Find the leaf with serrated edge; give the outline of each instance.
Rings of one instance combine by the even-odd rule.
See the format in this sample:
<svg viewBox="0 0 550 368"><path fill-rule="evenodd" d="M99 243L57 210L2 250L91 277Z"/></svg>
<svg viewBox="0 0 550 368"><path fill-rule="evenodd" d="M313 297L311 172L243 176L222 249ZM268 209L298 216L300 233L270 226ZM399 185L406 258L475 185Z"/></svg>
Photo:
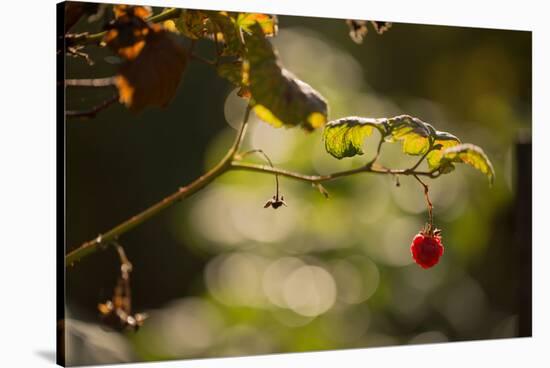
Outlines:
<svg viewBox="0 0 550 368"><path fill-rule="evenodd" d="M388 127L389 133L385 140L391 142L402 141L403 152L410 155L424 155L430 148L430 141L432 141L432 151L428 153L426 157L429 167L433 169L438 167L441 159L441 150L460 144L460 140L455 136L446 132L437 131L432 125L417 118L406 115L401 115L396 117L388 119Z"/></svg>
<svg viewBox="0 0 550 368"><path fill-rule="evenodd" d="M356 155L362 155L363 152L361 147L365 138L371 135L373 128L377 128L383 133L385 129L384 126L385 119L373 119L357 117L352 116L343 118L329 122L325 127L323 134L325 142L325 149L335 158L340 159L347 157L352 157Z"/></svg>
<svg viewBox="0 0 550 368"><path fill-rule="evenodd" d="M243 67L243 82L247 82L252 97L251 102L257 115L263 120L277 127L281 126L290 127L299 125L306 130L310 131L325 124L327 117L328 110L326 101L319 93L306 83L298 79L291 73L282 67L274 50L257 22L250 26L251 34L243 33L246 49Z"/></svg>
<svg viewBox="0 0 550 368"><path fill-rule="evenodd" d="M492 164L484 152L480 147L468 143L466 144L461 144L445 149L442 153L441 164L442 168L451 165L454 163L465 163L475 168L487 176L491 184L493 183L495 174Z"/></svg>
<svg viewBox="0 0 550 368"><path fill-rule="evenodd" d="M455 136L449 133L445 132L441 132L437 131L435 135L434 147L440 145L439 149L435 149L430 152L426 157L427 162L430 169L434 169L439 167L442 154L443 150L457 145L461 143L459 139Z"/></svg>
<svg viewBox="0 0 550 368"><path fill-rule="evenodd" d="M417 118L407 115L401 115L388 119L389 134L385 138L386 141L391 142L402 141L402 148L404 153L411 155L421 155L427 152L430 146L430 137L435 133L435 129L430 125Z"/></svg>

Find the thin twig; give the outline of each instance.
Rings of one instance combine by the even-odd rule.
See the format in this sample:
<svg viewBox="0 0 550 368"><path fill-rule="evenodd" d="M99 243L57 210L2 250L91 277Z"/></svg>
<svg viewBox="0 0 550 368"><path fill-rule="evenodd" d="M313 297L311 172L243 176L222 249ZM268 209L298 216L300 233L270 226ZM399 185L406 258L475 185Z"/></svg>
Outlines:
<svg viewBox="0 0 550 368"><path fill-rule="evenodd" d="M129 274L132 270L132 265L127 256L123 248L118 242L114 241L112 244L116 249L120 259L121 267L121 274L122 278L126 280L129 279Z"/></svg>
<svg viewBox="0 0 550 368"><path fill-rule="evenodd" d="M88 110L72 110L66 111L66 118L93 118L101 111L107 108L114 103L118 101L119 97L117 93L110 98L104 101L98 105Z"/></svg>
<svg viewBox="0 0 550 368"><path fill-rule="evenodd" d="M252 171L270 174L276 174L298 180L312 183L316 183L333 180L342 177L354 175L360 173L366 173L400 175L417 175L421 176L434 177L436 176L434 172L411 171L410 169L397 170L387 169L378 169L365 166L355 169L337 172L325 175L308 175L297 173L282 169L269 167L269 166L237 161L233 161L231 164L231 169L238 170Z"/></svg>
<svg viewBox="0 0 550 368"><path fill-rule="evenodd" d="M429 217L429 227L427 231L432 232L434 228L433 225L433 215L432 211L433 209L433 205L429 197L429 186L422 181L417 175L413 175L414 178L422 185L424 189L424 193L427 204Z"/></svg>
<svg viewBox="0 0 550 368"><path fill-rule="evenodd" d="M433 141L430 141L430 144L428 149L414 165L409 169L414 170L424 161L424 160L427 156L433 149Z"/></svg>
<svg viewBox="0 0 550 368"><path fill-rule="evenodd" d="M366 165L367 167L371 167L375 164L379 157L381 153L381 149L384 142L384 137L381 137L377 147L377 150L375 155L371 161L369 161Z"/></svg>
<svg viewBox="0 0 550 368"><path fill-rule="evenodd" d="M268 155L261 149L255 149L248 151L237 155L239 160L242 159L251 154L258 153L262 155L271 167L272 168L274 168L274 166ZM278 175L279 174L275 173L276 189L276 199L280 198L279 197L279 180Z"/></svg>
<svg viewBox="0 0 550 368"><path fill-rule="evenodd" d="M65 86L70 87L104 87L111 86L115 84L115 76L102 78L82 79L65 79Z"/></svg>

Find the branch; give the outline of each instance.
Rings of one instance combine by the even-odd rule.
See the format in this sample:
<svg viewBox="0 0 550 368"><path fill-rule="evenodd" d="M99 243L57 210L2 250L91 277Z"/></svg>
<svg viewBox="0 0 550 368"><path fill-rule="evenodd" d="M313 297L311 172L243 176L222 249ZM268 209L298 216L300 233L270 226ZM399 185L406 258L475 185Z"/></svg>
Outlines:
<svg viewBox="0 0 550 368"><path fill-rule="evenodd" d="M373 167L365 166L355 169L337 172L325 175L308 175L297 173L282 169L269 167L269 166L243 162L235 161L231 162L232 170L239 170L260 172L270 174L276 174L301 181L313 183L318 183L332 180L343 177L354 175L360 173L369 173L391 175L409 175L426 176L432 178L438 177L437 172L433 171L428 172L416 171L409 169L378 169Z"/></svg>
<svg viewBox="0 0 550 368"><path fill-rule="evenodd" d="M88 110L68 110L65 114L67 118L93 118L101 111L107 108L114 103L118 101L119 97L117 93L110 98L104 101L98 105Z"/></svg>
<svg viewBox="0 0 550 368"><path fill-rule="evenodd" d="M238 132L234 142L223 159L213 168L190 184L180 189L137 215L134 216L110 230L83 244L66 255L65 260L67 266L74 265L74 263L100 249L102 245L108 244L118 239L118 237L148 220L178 202L194 194L209 184L215 179L231 168L231 163L241 144L246 130L251 107L247 106L243 122Z"/></svg>
<svg viewBox="0 0 550 368"><path fill-rule="evenodd" d="M65 87L104 87L111 86L115 84L115 77L106 77L104 78L82 79L65 79Z"/></svg>
<svg viewBox="0 0 550 368"><path fill-rule="evenodd" d="M238 170L251 171L274 175L279 175L298 180L315 184L361 173L370 173L388 175L412 175L419 180L418 176L434 178L441 174L436 170L428 171L416 171L415 167L407 169L387 169L372 165L365 166L355 169L337 172L325 175L307 175L269 166L243 162L238 161L246 154L237 154L245 135L251 106L247 106L244 118L234 142L222 160L214 167L206 173L191 183L135 216L93 239L83 244L66 255L66 265L71 265L88 255L93 253L105 245L117 240L120 236L148 220L174 204L194 194L209 184L218 177L230 170Z"/></svg>

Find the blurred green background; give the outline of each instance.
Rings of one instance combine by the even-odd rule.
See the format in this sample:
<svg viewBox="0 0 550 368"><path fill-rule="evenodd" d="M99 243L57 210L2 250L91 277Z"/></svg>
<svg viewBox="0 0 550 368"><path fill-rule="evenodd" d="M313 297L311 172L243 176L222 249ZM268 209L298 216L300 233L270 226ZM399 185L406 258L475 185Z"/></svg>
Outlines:
<svg viewBox="0 0 550 368"><path fill-rule="evenodd" d="M422 188L413 179L402 177L398 188L391 177L360 175L326 183L331 198L327 200L308 184L281 178L281 190L289 206L275 211L262 206L274 193L274 177L257 173L230 172L200 192L120 238L134 267L131 277L134 310L151 316L139 331L122 334L100 327L96 304L110 298L120 270L115 251L98 252L67 270L67 364L83 364L275 353L510 337L519 336L521 300L521 274L530 266L519 261L522 248L532 245L518 240L517 196L515 145L520 135L529 141L531 133L531 32L510 31L396 23L385 35L377 35L371 28L362 45L352 43L344 20L280 16L278 36L272 39L285 67L322 93L330 104L330 120L350 115L379 118L408 113L485 149L497 172L494 186L490 188L485 177L467 166L429 182L436 225L443 230L444 256L436 267L425 271L413 262L408 246L427 218ZM165 109L150 108L137 117L118 104L88 120L71 119L66 121L66 238L68 250L110 228L192 181L221 159L231 143L245 107L231 86L206 65L191 61L173 102ZM276 129L253 118L243 149L262 148L277 166L304 173L325 173L359 166L371 157L378 137L369 138L365 146L366 156L339 161L325 153L320 131L308 134L298 129ZM89 67L83 59L67 58L66 78L91 78L111 76L116 72L117 64L108 49L92 47L87 48L96 65ZM67 109L88 108L112 96L112 90L68 88ZM387 145L382 152L382 164L405 169L417 159L401 155L399 145ZM82 19L75 29L100 30L103 23ZM212 45L202 40L197 47L202 55L213 55Z"/></svg>

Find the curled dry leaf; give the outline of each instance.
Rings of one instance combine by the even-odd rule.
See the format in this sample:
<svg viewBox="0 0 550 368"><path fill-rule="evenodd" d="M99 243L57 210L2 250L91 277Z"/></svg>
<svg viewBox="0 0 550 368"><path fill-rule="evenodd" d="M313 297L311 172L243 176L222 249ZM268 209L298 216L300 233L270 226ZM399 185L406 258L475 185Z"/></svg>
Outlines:
<svg viewBox="0 0 550 368"><path fill-rule="evenodd" d="M289 127L300 126L307 131L311 131L322 126L326 123L328 111L327 103L323 96L309 85L296 77L282 66L275 50L266 38L260 25L256 23L250 26L252 34L243 33L246 49L242 73L242 84L248 87L251 95L251 103L257 116L264 121L276 127L284 126Z"/></svg>
<svg viewBox="0 0 550 368"><path fill-rule="evenodd" d="M355 43L360 44L362 43L365 36L367 35L368 31L367 25L369 21L364 20L355 20L349 19L345 21L348 26L350 31L349 33L350 37ZM379 21L370 21L373 28L377 34L382 34L390 28L392 24L391 22Z"/></svg>
<svg viewBox="0 0 550 368"><path fill-rule="evenodd" d="M149 34L143 48L135 59L122 66L115 80L120 96L120 102L125 104L130 110L137 112L148 106L155 106L164 107L169 103L175 94L187 62L186 50L173 39L173 35L166 31L160 30Z"/></svg>
<svg viewBox="0 0 550 368"><path fill-rule="evenodd" d="M371 23L373 27L378 34L382 34L388 30L390 27L391 29L392 24L391 22L379 21L371 21Z"/></svg>
<svg viewBox="0 0 550 368"><path fill-rule="evenodd" d="M350 37L355 43L360 44L362 43L365 36L367 35L368 31L367 25L367 21L361 20L355 20L349 19L345 21L349 28L349 33Z"/></svg>
<svg viewBox="0 0 550 368"><path fill-rule="evenodd" d="M126 60L115 77L115 84L118 89L120 102L124 104L133 112L138 112L149 106L155 106L164 107L169 103L175 94L187 62L186 51L171 32L164 30L159 24L150 24L143 20L151 14L144 7L134 7L120 6L115 11L116 18L110 27L103 41L120 56Z"/></svg>
<svg viewBox="0 0 550 368"><path fill-rule="evenodd" d="M127 60L132 60L137 57L145 45L145 40L152 30L145 19L150 14L144 7L135 7L124 5L118 5L114 7L115 19L107 27L107 32L102 41L121 57Z"/></svg>

